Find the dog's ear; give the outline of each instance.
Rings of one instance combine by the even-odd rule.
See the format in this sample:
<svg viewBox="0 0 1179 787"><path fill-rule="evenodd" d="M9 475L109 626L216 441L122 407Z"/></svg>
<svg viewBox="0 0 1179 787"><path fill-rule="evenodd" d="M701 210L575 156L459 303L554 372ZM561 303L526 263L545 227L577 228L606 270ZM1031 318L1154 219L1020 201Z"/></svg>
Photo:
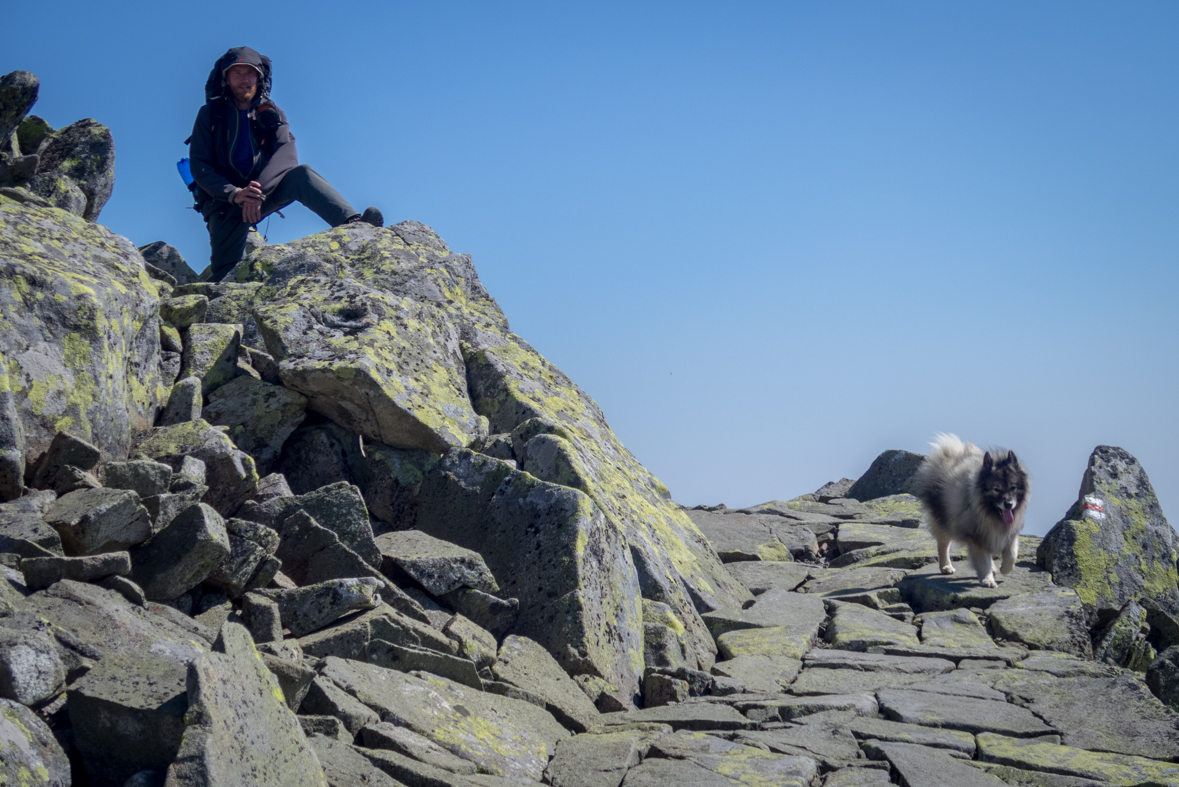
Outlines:
<svg viewBox="0 0 1179 787"><path fill-rule="evenodd" d="M984 454L983 465L983 471L990 471L993 467L993 460L991 455L989 451Z"/></svg>
<svg viewBox="0 0 1179 787"><path fill-rule="evenodd" d="M1018 466L1020 463L1018 459L1013 451L1009 451L1008 456L1009 463Z"/></svg>

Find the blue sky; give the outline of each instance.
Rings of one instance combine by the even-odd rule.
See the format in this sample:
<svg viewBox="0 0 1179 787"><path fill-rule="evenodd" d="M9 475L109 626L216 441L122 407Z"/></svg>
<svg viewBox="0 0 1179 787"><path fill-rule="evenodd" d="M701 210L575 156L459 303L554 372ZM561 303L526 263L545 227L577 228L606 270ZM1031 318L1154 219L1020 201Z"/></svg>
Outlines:
<svg viewBox="0 0 1179 787"><path fill-rule="evenodd" d="M1098 444L1121 445L1140 459L1171 516L1179 516L1179 339L1174 302L1179 289L1178 6L1163 2L517 3L323 4L291 1L256 12L181 3L61 3L49 24L31 3L5 10L9 38L0 54L0 72L29 69L43 82L36 112L56 127L90 116L112 127L117 146L116 189L99 221L138 244L165 239L199 270L207 263L207 237L175 171L213 61L229 47L247 43L275 61L275 99L291 119L301 155L359 208L376 203L390 222L413 218L430 225L457 251L471 252L481 277L518 332L597 400L621 440L685 502L742 506L804 493L841 476L857 477L884 448L922 450L939 430L1018 451L1035 479L1027 532L1044 533L1074 501L1089 452ZM273 243L323 228L306 209L294 208L268 228Z"/></svg>

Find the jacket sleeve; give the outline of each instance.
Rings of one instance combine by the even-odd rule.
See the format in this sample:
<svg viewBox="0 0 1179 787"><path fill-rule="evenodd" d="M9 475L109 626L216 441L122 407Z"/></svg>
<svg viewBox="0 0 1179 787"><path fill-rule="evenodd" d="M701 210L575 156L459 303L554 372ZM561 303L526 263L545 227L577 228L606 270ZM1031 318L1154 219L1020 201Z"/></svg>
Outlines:
<svg viewBox="0 0 1179 787"><path fill-rule="evenodd" d="M296 167L299 162L294 137L291 133L285 114L280 112L280 122L275 130L274 141L274 148L270 158L256 178L261 187L264 195L268 197L277 187L285 174Z"/></svg>
<svg viewBox="0 0 1179 787"><path fill-rule="evenodd" d="M212 125L209 106L205 105L200 109L195 123L189 148L190 166L193 177L200 188L213 198L225 202L231 202L240 189L234 185L218 172L213 159L213 150Z"/></svg>

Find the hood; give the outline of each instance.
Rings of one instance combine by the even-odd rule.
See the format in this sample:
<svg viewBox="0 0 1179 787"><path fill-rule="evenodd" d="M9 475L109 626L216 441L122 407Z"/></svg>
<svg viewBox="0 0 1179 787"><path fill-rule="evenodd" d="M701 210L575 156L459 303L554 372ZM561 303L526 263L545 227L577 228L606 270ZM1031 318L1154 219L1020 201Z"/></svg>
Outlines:
<svg viewBox="0 0 1179 787"><path fill-rule="evenodd" d="M271 60L250 47L236 47L230 49L217 60L206 83L205 90L206 103L220 97L229 95L227 86L224 79L224 70L238 62L258 67L262 73L258 93L252 104L257 106L269 98L272 83Z"/></svg>

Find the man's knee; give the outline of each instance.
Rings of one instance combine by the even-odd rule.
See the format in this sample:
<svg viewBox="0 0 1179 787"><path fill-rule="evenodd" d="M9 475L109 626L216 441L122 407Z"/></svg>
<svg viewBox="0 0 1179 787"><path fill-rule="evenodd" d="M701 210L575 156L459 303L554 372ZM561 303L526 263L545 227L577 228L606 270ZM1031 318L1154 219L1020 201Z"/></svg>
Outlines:
<svg viewBox="0 0 1179 787"><path fill-rule="evenodd" d="M284 180L289 179L296 183L309 183L315 171L308 165L304 164L300 164L293 168L283 176Z"/></svg>

